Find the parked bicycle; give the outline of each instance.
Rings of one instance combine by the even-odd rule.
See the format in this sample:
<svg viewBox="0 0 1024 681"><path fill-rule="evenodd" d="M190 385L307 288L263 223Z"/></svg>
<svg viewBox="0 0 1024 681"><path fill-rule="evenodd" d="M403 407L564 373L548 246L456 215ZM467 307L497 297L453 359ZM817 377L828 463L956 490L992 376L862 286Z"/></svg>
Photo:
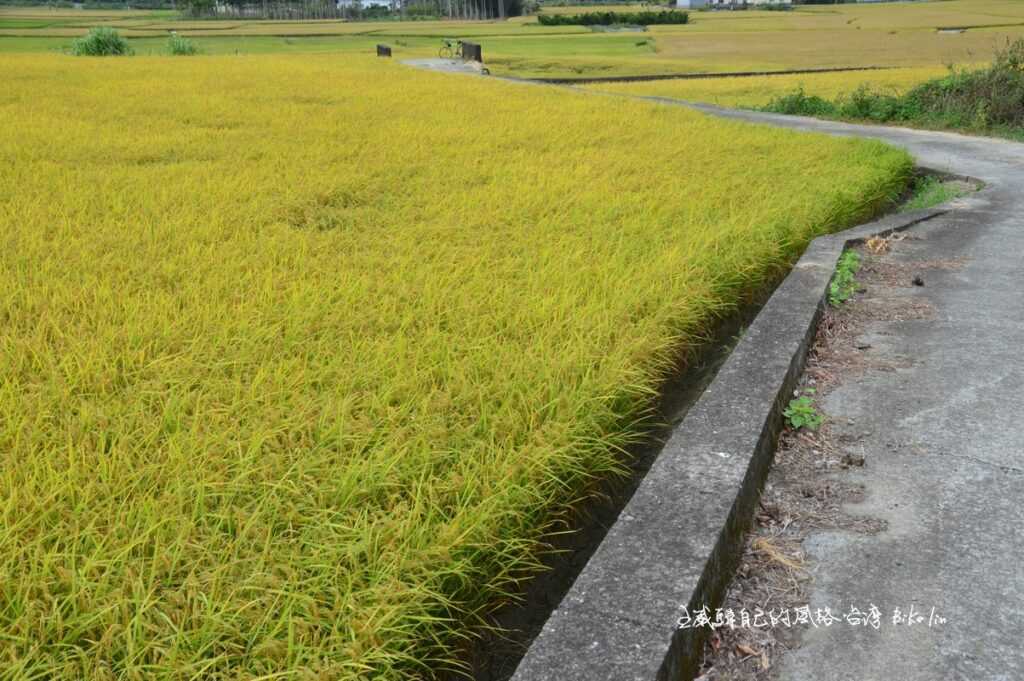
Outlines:
<svg viewBox="0 0 1024 681"><path fill-rule="evenodd" d="M446 59L463 58L463 41L454 39L446 39L448 38L442 40L442 46L439 51L439 58Z"/></svg>

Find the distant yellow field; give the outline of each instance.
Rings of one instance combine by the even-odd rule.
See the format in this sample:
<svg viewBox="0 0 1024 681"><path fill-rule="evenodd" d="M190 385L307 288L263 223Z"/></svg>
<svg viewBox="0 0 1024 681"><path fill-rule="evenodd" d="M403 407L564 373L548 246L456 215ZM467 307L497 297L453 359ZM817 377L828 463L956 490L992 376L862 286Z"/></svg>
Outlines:
<svg viewBox="0 0 1024 681"><path fill-rule="evenodd" d="M867 71L854 71L833 73L780 75L757 77L729 77L708 79L674 80L622 83L601 83L582 86L587 89L624 94L659 96L726 106L755 107L763 106L776 97L793 92L801 88L808 94L833 99L850 93L862 85L869 85L875 90L897 94L925 81L949 73L947 68L933 67Z"/></svg>
<svg viewBox="0 0 1024 681"><path fill-rule="evenodd" d="M84 58L53 55L0 56L0 159L0 597L0 678L65 680L413 679L452 663L466 625L535 560L536 538L551 519L585 494L592 480L623 468L623 448L640 436L644 414L674 356L698 341L710 323L782 271L812 236L861 220L903 187L912 162L905 153L876 143L808 135L711 119L680 108L483 79L426 73L370 57L308 55Z"/></svg>

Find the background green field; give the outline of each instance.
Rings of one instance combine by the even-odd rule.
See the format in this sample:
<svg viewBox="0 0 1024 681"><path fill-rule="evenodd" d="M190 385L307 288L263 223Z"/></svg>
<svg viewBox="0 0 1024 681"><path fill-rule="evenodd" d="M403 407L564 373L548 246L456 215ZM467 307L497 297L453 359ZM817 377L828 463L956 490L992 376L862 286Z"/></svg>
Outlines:
<svg viewBox="0 0 1024 681"><path fill-rule="evenodd" d="M541 27L533 16L486 22L444 21L397 22L181 20L172 12L134 11L122 12L0 8L0 52L64 50L73 38L94 25L113 25L132 39L139 53L160 53L169 30L193 37L209 54L248 54L282 52L369 52L378 41L393 46L396 58L434 56L441 37L472 38L483 45L485 59L493 72L529 76L622 75L850 66L937 66L985 61L1006 38L1024 35L1024 4L1015 0L950 0L933 2L857 5L803 6L788 12L691 12L692 23L681 26L656 26L643 33L596 33L582 27ZM576 12L587 8L559 7L544 12ZM963 33L941 33L938 28L967 28Z"/></svg>

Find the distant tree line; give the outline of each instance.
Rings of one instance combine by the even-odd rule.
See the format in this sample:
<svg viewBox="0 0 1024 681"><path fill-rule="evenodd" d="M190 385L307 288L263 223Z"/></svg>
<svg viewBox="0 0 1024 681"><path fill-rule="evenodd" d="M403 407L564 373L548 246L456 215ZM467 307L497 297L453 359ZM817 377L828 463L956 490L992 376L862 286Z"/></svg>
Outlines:
<svg viewBox="0 0 1024 681"><path fill-rule="evenodd" d="M129 2L124 0L120 1L110 0L85 0L77 3L71 0L0 0L0 6L27 7L42 7L71 9L79 6L85 9L96 10L124 10L129 8L136 9L175 9L175 4L173 0L133 0Z"/></svg>
<svg viewBox="0 0 1024 681"><path fill-rule="evenodd" d="M421 14L443 18L485 19L500 19L513 16L518 16L524 13L524 0L416 0L408 5L405 11L410 15Z"/></svg>
<svg viewBox="0 0 1024 681"><path fill-rule="evenodd" d="M520 15L523 11L523 0L392 0L386 3L354 0L255 0L181 0L178 6L193 17L209 17L222 16L236 18L285 19L325 19L336 18L353 20L383 18L410 19L443 18L472 19L492 19Z"/></svg>
<svg viewBox="0 0 1024 681"><path fill-rule="evenodd" d="M291 19L362 19L363 9L358 3L337 4L327 0L179 0L179 8L185 13L194 17L219 17L286 20Z"/></svg>

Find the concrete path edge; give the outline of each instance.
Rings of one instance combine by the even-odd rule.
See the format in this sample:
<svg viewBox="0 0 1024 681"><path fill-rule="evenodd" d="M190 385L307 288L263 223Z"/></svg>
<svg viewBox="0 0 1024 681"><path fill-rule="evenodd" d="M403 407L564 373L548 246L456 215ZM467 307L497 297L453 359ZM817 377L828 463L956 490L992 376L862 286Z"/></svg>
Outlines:
<svg viewBox="0 0 1024 681"><path fill-rule="evenodd" d="M719 607L736 569L783 424L783 413L803 368L839 257L851 244L901 231L949 212L942 207L888 216L842 232L816 238L766 303L706 391L673 432L660 455L590 561L529 648L512 681L643 681L693 678L697 672L707 627L679 629L677 619L685 613Z"/></svg>

